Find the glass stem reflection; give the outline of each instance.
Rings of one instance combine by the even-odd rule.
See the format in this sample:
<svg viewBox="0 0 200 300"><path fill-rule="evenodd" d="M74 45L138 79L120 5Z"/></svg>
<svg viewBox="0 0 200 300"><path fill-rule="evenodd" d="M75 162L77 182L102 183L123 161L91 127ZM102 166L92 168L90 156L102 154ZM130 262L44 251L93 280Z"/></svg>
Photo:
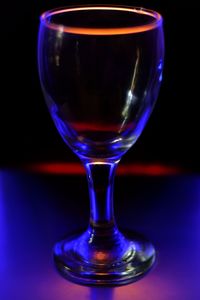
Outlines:
<svg viewBox="0 0 200 300"><path fill-rule="evenodd" d="M115 171L117 166L117 162L112 163L104 162L94 162L90 163L85 164L87 175L89 188L90 200L90 230L96 235L112 235L117 228L115 223L113 205L113 190Z"/></svg>

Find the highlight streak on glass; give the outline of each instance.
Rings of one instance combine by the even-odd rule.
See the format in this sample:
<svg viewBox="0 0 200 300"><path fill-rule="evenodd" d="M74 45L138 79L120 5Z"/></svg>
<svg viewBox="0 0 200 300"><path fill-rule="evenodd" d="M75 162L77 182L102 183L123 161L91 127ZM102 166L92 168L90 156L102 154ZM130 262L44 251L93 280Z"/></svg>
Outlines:
<svg viewBox="0 0 200 300"><path fill-rule="evenodd" d="M120 132L122 131L124 126L127 121L129 114L129 112L131 105L135 105L134 104L137 100L137 96L135 96L134 92L136 84L137 79L138 67L140 56L140 51L138 47L137 52L137 58L134 65L133 72L133 76L131 82L131 87L127 95L126 103L122 112L122 117L123 115L124 119L120 127Z"/></svg>
<svg viewBox="0 0 200 300"><path fill-rule="evenodd" d="M159 13L145 10L145 11L140 8L136 9L137 8L121 7L102 7L95 6L93 7L81 7L65 9L55 10L57 11L51 10L46 12L42 14L41 18L41 22L51 29L56 30L60 30L63 32L74 34L91 35L111 35L130 34L143 32L151 30L156 28L162 24L162 18ZM51 16L68 12L82 11L86 10L111 10L111 9L116 11L135 12L135 13L150 16L154 18L154 20L148 24L143 25L139 26L128 27L114 28L89 28L77 27L65 26L55 23L51 23L47 21L49 16Z"/></svg>

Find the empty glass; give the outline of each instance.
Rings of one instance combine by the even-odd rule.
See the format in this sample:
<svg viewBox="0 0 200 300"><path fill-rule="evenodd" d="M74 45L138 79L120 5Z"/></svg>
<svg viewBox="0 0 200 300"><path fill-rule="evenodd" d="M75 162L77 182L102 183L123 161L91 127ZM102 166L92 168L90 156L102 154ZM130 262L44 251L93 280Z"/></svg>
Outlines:
<svg viewBox="0 0 200 300"><path fill-rule="evenodd" d="M81 160L85 167L88 180L91 207L89 226L86 232L79 236L72 236L56 244L54 250L54 257L57 268L64 277L81 284L98 285L120 285L135 281L146 273L154 263L155 257L154 247L142 237L138 235L122 233L117 228L113 213L113 184L116 167L122 156L136 141L140 135L149 117L157 98L162 77L164 46L162 23L162 18L159 13L141 8L116 6L106 6L97 5L53 9L43 14L41 19L38 42L38 62L41 85L49 111L56 126L64 141Z"/></svg>

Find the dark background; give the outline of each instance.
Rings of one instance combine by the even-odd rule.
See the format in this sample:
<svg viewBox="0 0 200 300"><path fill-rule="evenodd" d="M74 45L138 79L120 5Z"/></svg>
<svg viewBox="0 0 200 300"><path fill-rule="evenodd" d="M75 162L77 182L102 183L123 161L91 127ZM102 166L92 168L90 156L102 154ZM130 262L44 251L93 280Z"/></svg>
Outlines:
<svg viewBox="0 0 200 300"><path fill-rule="evenodd" d="M0 33L1 43L0 70L1 74L0 125L0 165L17 164L26 162L63 160L68 161L77 161L78 159L64 143L55 128L45 105L38 78L37 69L37 36L40 14L45 10L65 5L83 3L79 1L58 1L53 0L35 1L18 1L10 0L1 5L1 29ZM164 78L158 101L148 124L135 146L130 149L123 159L124 162L158 162L183 166L193 170L199 170L200 165L198 141L199 137L199 91L198 59L199 53L197 47L199 36L198 6L197 1L190 1L190 5L185 1L180 4L178 1L153 1L108 1L114 3L141 6L159 11L164 16L164 25L166 49ZM108 3L107 0L100 3ZM87 1L86 3L96 3Z"/></svg>

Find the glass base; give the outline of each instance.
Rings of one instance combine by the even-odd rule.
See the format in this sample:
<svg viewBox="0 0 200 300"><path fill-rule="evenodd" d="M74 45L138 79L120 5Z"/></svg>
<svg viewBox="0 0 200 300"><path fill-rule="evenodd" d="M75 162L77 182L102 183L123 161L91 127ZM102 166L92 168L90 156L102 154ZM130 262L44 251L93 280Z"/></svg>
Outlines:
<svg viewBox="0 0 200 300"><path fill-rule="evenodd" d="M129 232L123 235L117 230L111 239L104 236L98 237L94 236L89 230L80 236L73 236L56 244L54 250L54 259L56 267L63 277L81 285L110 286L115 286L127 284L136 281L144 276L152 267L155 261L155 250L151 243L148 241L141 235Z"/></svg>

